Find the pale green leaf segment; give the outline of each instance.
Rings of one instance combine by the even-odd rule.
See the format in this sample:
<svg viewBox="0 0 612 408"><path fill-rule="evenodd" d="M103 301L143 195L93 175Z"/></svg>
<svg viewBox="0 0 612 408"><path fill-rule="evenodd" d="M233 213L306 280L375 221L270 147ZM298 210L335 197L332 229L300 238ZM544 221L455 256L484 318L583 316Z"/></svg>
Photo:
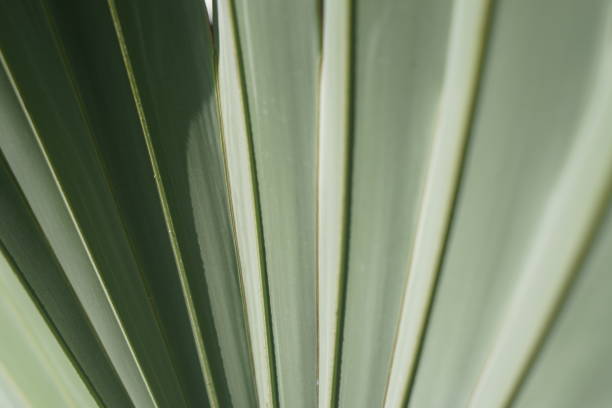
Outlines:
<svg viewBox="0 0 612 408"><path fill-rule="evenodd" d="M244 73L243 84L252 149L260 216L270 308L270 321L272 329L278 405L282 407L312 407L316 405L315 248L316 135L320 37L319 0L268 0L262 1L234 0L235 14L235 27L240 45L238 57ZM221 53L228 43L221 43Z"/></svg>
<svg viewBox="0 0 612 408"><path fill-rule="evenodd" d="M601 220L601 209L609 198L612 158L610 87L610 4L606 1L579 3L570 1L518 2L493 2L490 33L459 192L433 305L413 385L408 391L408 406L507 406L514 400L530 371L533 359L546 337L574 279ZM568 387L554 391L577 400Z"/></svg>
<svg viewBox="0 0 612 408"><path fill-rule="evenodd" d="M382 405L393 352L394 339L413 247L427 164L433 137L441 115L440 107L445 77L452 2L344 1L325 2L320 104L318 229L319 341L319 406L368 407Z"/></svg>
<svg viewBox="0 0 612 408"><path fill-rule="evenodd" d="M433 134L433 143L427 166L424 190L422 195L411 257L407 272L408 276L394 348L391 368L385 393L385 407L395 407L403 404L412 381L425 329L450 223L472 118L474 110L486 42L490 11L490 0L476 1L456 1L453 9L442 91Z"/></svg>
<svg viewBox="0 0 612 408"><path fill-rule="evenodd" d="M576 406L597 407L606 407L612 400L612 390L609 385L612 374L612 355L609 348L612 343L612 329L609 323L612 294L612 250L612 212L609 201L607 211L592 246L574 278L576 282L569 290L567 302L560 306L559 316L537 355L533 357L533 367L527 375L524 385L517 390L513 406L519 408L531 408L548 407L571 408ZM589 373L582 379L580 373Z"/></svg>
<svg viewBox="0 0 612 408"><path fill-rule="evenodd" d="M326 2L324 8L323 42L321 70L318 147L317 247L318 366L318 406L322 408L330 408L336 405L337 397L337 383L339 375L339 346L341 331L341 318L343 314L344 291L345 245L347 224L348 166L350 136L349 131L349 117L351 50L351 27L350 0Z"/></svg>
<svg viewBox="0 0 612 408"><path fill-rule="evenodd" d="M7 406L19 408L26 407L30 404L27 397L24 392L9 373L3 364L0 368L0 403L3 406Z"/></svg>
<svg viewBox="0 0 612 408"><path fill-rule="evenodd" d="M595 48L593 53L590 80L585 85L585 96L582 113L575 126L569 153L544 207L544 213L536 225L531 237L530 247L518 269L518 282L510 291L507 309L502 316L501 327L471 397L470 405L476 408L507 405L528 367L529 362L538 352L538 344L547 333L548 323L554 316L556 310L591 244L596 231L602 223L602 214L606 209L612 189L612 78L612 6L608 5L603 11L595 36Z"/></svg>
<svg viewBox="0 0 612 408"><path fill-rule="evenodd" d="M32 407L67 408L93 408L97 406L96 401L85 385L54 335L49 329L45 320L12 269L16 266L7 256L7 252L3 248L0 252L0 326L2 330L0 337L0 401L3 407L27 408Z"/></svg>
<svg viewBox="0 0 612 408"><path fill-rule="evenodd" d="M253 153L247 103L241 66L239 40L236 34L235 9L231 0L221 0L216 3L217 18L219 22L218 33L220 48L218 73L219 77L219 104L223 127L222 134L227 163L227 172L239 260L244 302L247 313L249 335L257 389L258 406L269 408L277 405L274 355L264 248L260 217L255 164Z"/></svg>

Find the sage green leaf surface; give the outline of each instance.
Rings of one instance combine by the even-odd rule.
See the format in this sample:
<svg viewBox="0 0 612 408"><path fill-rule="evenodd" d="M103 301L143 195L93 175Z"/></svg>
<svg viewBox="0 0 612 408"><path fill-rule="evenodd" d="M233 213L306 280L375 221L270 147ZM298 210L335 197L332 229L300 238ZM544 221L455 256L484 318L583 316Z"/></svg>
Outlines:
<svg viewBox="0 0 612 408"><path fill-rule="evenodd" d="M252 140L248 120L248 108L245 91L244 76L241 71L241 62L238 58L240 47L236 33L235 11L234 6L230 0L216 2L219 25L217 33L220 49L218 58L219 92L219 108L222 119L222 138L226 160L226 167L232 213L232 222L235 233L244 303L247 314L248 328L257 392L258 405L262 407L272 407L277 405L275 366L266 268L262 234Z"/></svg>
<svg viewBox="0 0 612 408"><path fill-rule="evenodd" d="M406 398L417 366L434 294L458 191L458 182L461 176L469 132L474 114L475 100L478 93L483 56L487 41L490 16L490 1L458 1L453 8L444 80L433 138L420 205L413 247L407 272L408 276L402 301L402 307L393 350L393 356L385 393L384 405L387 407L401 405Z"/></svg>
<svg viewBox="0 0 612 408"><path fill-rule="evenodd" d="M610 139L605 127L609 119L609 94L606 49L610 45L605 33L608 5L603 1L580 5L573 3L496 2L491 17L490 39L487 47L473 126L471 131L464 172L434 304L413 386L409 393L409 406L440 406L474 404L478 406L502 406L514 381L523 374L512 365L521 365L539 331L545 327L549 309L555 301L587 233L580 228L588 228L610 174L609 165ZM515 299L533 299L519 306Z"/></svg>
<svg viewBox="0 0 612 408"><path fill-rule="evenodd" d="M73 408L82 407L96 407L96 401L84 384L66 355L28 294L11 269L15 266L6 258L6 253L4 249L0 253L0 324L2 328L0 335L0 387L11 402L2 406L15 407L43 406L56 408L67 407Z"/></svg>
<svg viewBox="0 0 612 408"><path fill-rule="evenodd" d="M318 381L318 406L324 408L336 406L339 372L340 338L342 331L341 319L343 315L345 268L345 245L347 234L346 208L350 148L349 135L350 97L350 50L351 16L348 9L350 1L325 3L321 76L318 154L317 237L317 281Z"/></svg>
<svg viewBox="0 0 612 408"><path fill-rule="evenodd" d="M320 209L320 284L327 285L330 274L338 281L335 313L322 307L323 313L334 313L335 339L326 339L328 328L324 325L320 331L325 341L338 344L330 356L321 351L321 368L334 360L336 367L327 375L320 374L321 387L332 387L320 396L322 404L356 407L379 406L383 400L406 277L412 249L424 176L441 95L450 21L451 2L357 2L326 2L322 67L321 124ZM348 81L338 92L344 100L334 99L334 88L341 81ZM345 174L338 181L328 175L343 166ZM335 231L337 246L330 247L331 230L342 225L342 231ZM331 209L326 206L334 199L341 208ZM343 123L333 125L332 121L339 119L344 114ZM328 258L341 256L332 266ZM321 304L329 302L324 293L320 300ZM326 83L325 75L330 75L332 83ZM341 152L331 145L343 145Z"/></svg>
<svg viewBox="0 0 612 408"><path fill-rule="evenodd" d="M560 307L559 314L549 335L543 342L541 350L534 358L533 367L527 376L524 385L518 391L514 406L519 407L536 407L553 406L562 408L579 406L606 407L612 398L609 383L611 377L610 346L612 342L609 321L610 302L612 298L611 289L611 264L612 226L609 205L603 223L595 233L594 242L576 273L574 285L570 288L565 302ZM589 373L587 381L576 381L576 372Z"/></svg>
<svg viewBox="0 0 612 408"><path fill-rule="evenodd" d="M0 368L0 402L6 406L22 407L27 405L27 398L22 390L14 381L8 374L4 366Z"/></svg>
<svg viewBox="0 0 612 408"><path fill-rule="evenodd" d="M235 23L240 45L239 60L243 71L248 123L253 145L253 158L257 189L269 295L279 406L312 407L316 400L315 262L315 220L317 104L320 36L319 2L314 0L269 0L257 2L245 0L234 0Z"/></svg>

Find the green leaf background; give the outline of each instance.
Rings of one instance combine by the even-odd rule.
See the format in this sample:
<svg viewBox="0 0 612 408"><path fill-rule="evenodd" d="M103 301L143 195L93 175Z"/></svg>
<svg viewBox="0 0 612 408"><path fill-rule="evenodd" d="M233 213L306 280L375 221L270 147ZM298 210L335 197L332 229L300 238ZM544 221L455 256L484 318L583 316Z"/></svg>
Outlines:
<svg viewBox="0 0 612 408"><path fill-rule="evenodd" d="M443 407L606 407L612 405L612 333L608 316L612 297L610 207L612 179L612 3L608 0L439 0L217 0L209 11L201 0L64 0L0 0L0 407L322 407Z"/></svg>

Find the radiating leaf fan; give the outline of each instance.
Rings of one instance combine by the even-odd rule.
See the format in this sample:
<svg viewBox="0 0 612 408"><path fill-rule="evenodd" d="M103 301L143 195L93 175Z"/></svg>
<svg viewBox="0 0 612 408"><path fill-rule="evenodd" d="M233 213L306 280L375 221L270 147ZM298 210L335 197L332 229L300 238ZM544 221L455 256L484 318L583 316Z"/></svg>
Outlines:
<svg viewBox="0 0 612 408"><path fill-rule="evenodd" d="M211 22L203 0L0 0L0 407L168 407L371 408L612 407L612 147L612 0L527 0L216 0Z"/></svg>

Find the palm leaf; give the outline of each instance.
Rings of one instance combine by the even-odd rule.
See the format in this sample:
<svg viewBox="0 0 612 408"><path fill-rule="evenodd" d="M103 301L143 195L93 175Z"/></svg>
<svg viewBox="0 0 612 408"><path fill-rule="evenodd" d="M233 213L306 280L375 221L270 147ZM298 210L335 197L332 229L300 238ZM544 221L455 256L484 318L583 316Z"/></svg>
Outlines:
<svg viewBox="0 0 612 408"><path fill-rule="evenodd" d="M611 1L508 1L216 0L211 20L202 0L151 1L137 0L4 0L0 10L0 405L60 407L457 407L596 407L610 405L610 331L605 317L610 305L610 190L612 183Z"/></svg>

